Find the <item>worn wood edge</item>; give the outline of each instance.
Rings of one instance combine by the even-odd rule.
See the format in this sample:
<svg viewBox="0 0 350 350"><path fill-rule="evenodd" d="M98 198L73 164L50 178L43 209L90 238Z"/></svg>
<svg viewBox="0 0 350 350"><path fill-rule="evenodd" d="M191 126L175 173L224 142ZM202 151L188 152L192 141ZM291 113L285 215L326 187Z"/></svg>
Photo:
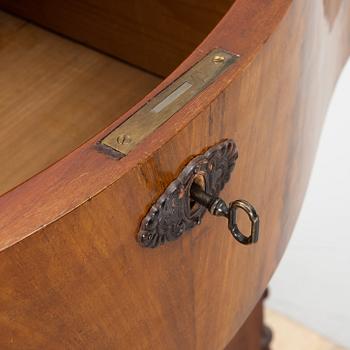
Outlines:
<svg viewBox="0 0 350 350"><path fill-rule="evenodd" d="M220 94L225 88L229 84L244 71L267 41L285 15L292 0L275 0L271 1L251 0L237 0L228 12L208 36L184 62L160 84L143 99L132 108L103 131L50 167L0 197L0 252L61 218L104 190L127 173L133 168L145 161L155 152L172 139L177 132L185 127L200 111ZM159 128L126 157L120 160L116 157L107 156L96 151L96 143L102 138L127 119L138 109L167 86L189 68L200 58L204 56L211 50L219 47L230 52L240 54L241 58L239 62L227 70L221 77L178 112L167 122ZM257 16L264 20L259 21L261 28L256 28L251 25L257 21ZM230 29L234 25L236 29L233 33ZM229 40L224 38L230 34Z"/></svg>

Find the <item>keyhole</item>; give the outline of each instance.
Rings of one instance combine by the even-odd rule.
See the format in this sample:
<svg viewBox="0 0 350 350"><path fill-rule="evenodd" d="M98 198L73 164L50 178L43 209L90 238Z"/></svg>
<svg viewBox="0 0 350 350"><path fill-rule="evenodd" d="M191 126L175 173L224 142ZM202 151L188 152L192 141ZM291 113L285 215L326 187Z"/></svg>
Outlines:
<svg viewBox="0 0 350 350"><path fill-rule="evenodd" d="M192 184L191 184L189 193L191 193L191 189L193 185L194 184L195 184L201 187L202 190L205 191L205 179L203 175L201 174L197 174L193 179ZM198 209L200 205L194 200L190 197L189 198L189 204L191 212L192 213L196 212Z"/></svg>

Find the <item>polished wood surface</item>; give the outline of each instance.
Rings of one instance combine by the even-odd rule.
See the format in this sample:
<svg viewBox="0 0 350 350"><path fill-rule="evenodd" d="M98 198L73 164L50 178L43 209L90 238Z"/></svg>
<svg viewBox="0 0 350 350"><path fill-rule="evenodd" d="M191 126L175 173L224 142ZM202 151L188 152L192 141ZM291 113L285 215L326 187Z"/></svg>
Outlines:
<svg viewBox="0 0 350 350"><path fill-rule="evenodd" d="M23 0L19 1L5 0L0 0L0 7L17 14L58 32L136 65L161 76L166 76L182 62L206 36L223 16L235 0L183 0L179 1L155 0L140 1L136 0L122 1L100 0L49 0Z"/></svg>
<svg viewBox="0 0 350 350"><path fill-rule="evenodd" d="M159 83L160 79L150 74L55 35L0 11L0 139L4 141L0 143L0 194L13 188L66 155L107 126L149 92L153 87Z"/></svg>
<svg viewBox="0 0 350 350"><path fill-rule="evenodd" d="M223 349L239 329L258 301L281 257L290 236L304 196L324 116L335 82L350 51L350 3L343 0L332 22L323 1L283 0L237 0L225 17L193 54L144 99L104 131L56 164L0 198L0 274L4 283L0 284L0 347L6 349L63 349ZM142 218L171 181L175 179L188 160L225 138L233 138L238 145L239 157L232 179L221 194L227 200L245 198L256 206L261 218L261 236L257 245L244 247L234 242L228 233L225 221L206 215L201 225L171 244L152 250L139 248L135 239ZM97 151L94 144L200 58L216 46L241 55L240 61L151 135L126 157L118 160Z"/></svg>

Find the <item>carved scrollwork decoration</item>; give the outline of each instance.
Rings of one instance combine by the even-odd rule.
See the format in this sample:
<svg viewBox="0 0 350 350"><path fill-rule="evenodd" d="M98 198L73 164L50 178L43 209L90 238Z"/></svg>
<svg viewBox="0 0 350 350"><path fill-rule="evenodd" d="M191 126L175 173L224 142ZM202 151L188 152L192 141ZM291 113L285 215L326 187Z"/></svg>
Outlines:
<svg viewBox="0 0 350 350"><path fill-rule="evenodd" d="M178 176L167 188L157 201L150 209L147 215L142 221L138 235L138 241L144 247L154 248L164 243L178 239L184 232L199 224L207 208L197 204L191 200L190 193L191 185L195 182L211 195L217 196L227 182L228 182L238 156L237 148L233 140L226 140L209 149L203 154L197 156L191 160Z"/></svg>

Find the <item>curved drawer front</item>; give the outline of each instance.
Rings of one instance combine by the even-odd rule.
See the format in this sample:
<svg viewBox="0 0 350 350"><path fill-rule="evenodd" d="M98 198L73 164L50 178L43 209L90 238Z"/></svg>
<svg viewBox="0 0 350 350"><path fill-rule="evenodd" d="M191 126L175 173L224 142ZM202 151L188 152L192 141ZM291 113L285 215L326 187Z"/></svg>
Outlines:
<svg viewBox="0 0 350 350"><path fill-rule="evenodd" d="M113 129L106 131L84 147L90 158L80 157L81 168L90 166L87 182L91 188L114 172L119 178L96 190L98 194L32 235L0 252L0 328L0 348L28 348L69 349L222 349L234 335L259 299L280 259L290 236L302 202L328 101L337 77L349 52L350 34L350 2L340 2L338 13L330 19L325 1L272 1L251 3L257 7L255 12L238 0L225 18L181 69L186 70L195 61L217 47L241 55L240 60L148 137L125 157L119 160L97 151L94 145ZM243 198L254 204L260 216L260 238L256 244L244 246L231 239L225 220L205 214L201 223L183 234L181 238L154 249L145 249L138 244L137 237L143 217L190 160L225 139L234 139L239 155L232 176L220 194L225 200ZM273 33L261 46L254 43L254 35L259 39L262 12L278 19L270 29ZM238 30L241 39L232 40L236 26L253 17L256 28L247 29L246 36ZM59 189L64 194L77 189L82 183L73 181ZM57 203L49 202L47 206L60 206L64 199L59 199ZM258 47L245 56L249 45Z"/></svg>

